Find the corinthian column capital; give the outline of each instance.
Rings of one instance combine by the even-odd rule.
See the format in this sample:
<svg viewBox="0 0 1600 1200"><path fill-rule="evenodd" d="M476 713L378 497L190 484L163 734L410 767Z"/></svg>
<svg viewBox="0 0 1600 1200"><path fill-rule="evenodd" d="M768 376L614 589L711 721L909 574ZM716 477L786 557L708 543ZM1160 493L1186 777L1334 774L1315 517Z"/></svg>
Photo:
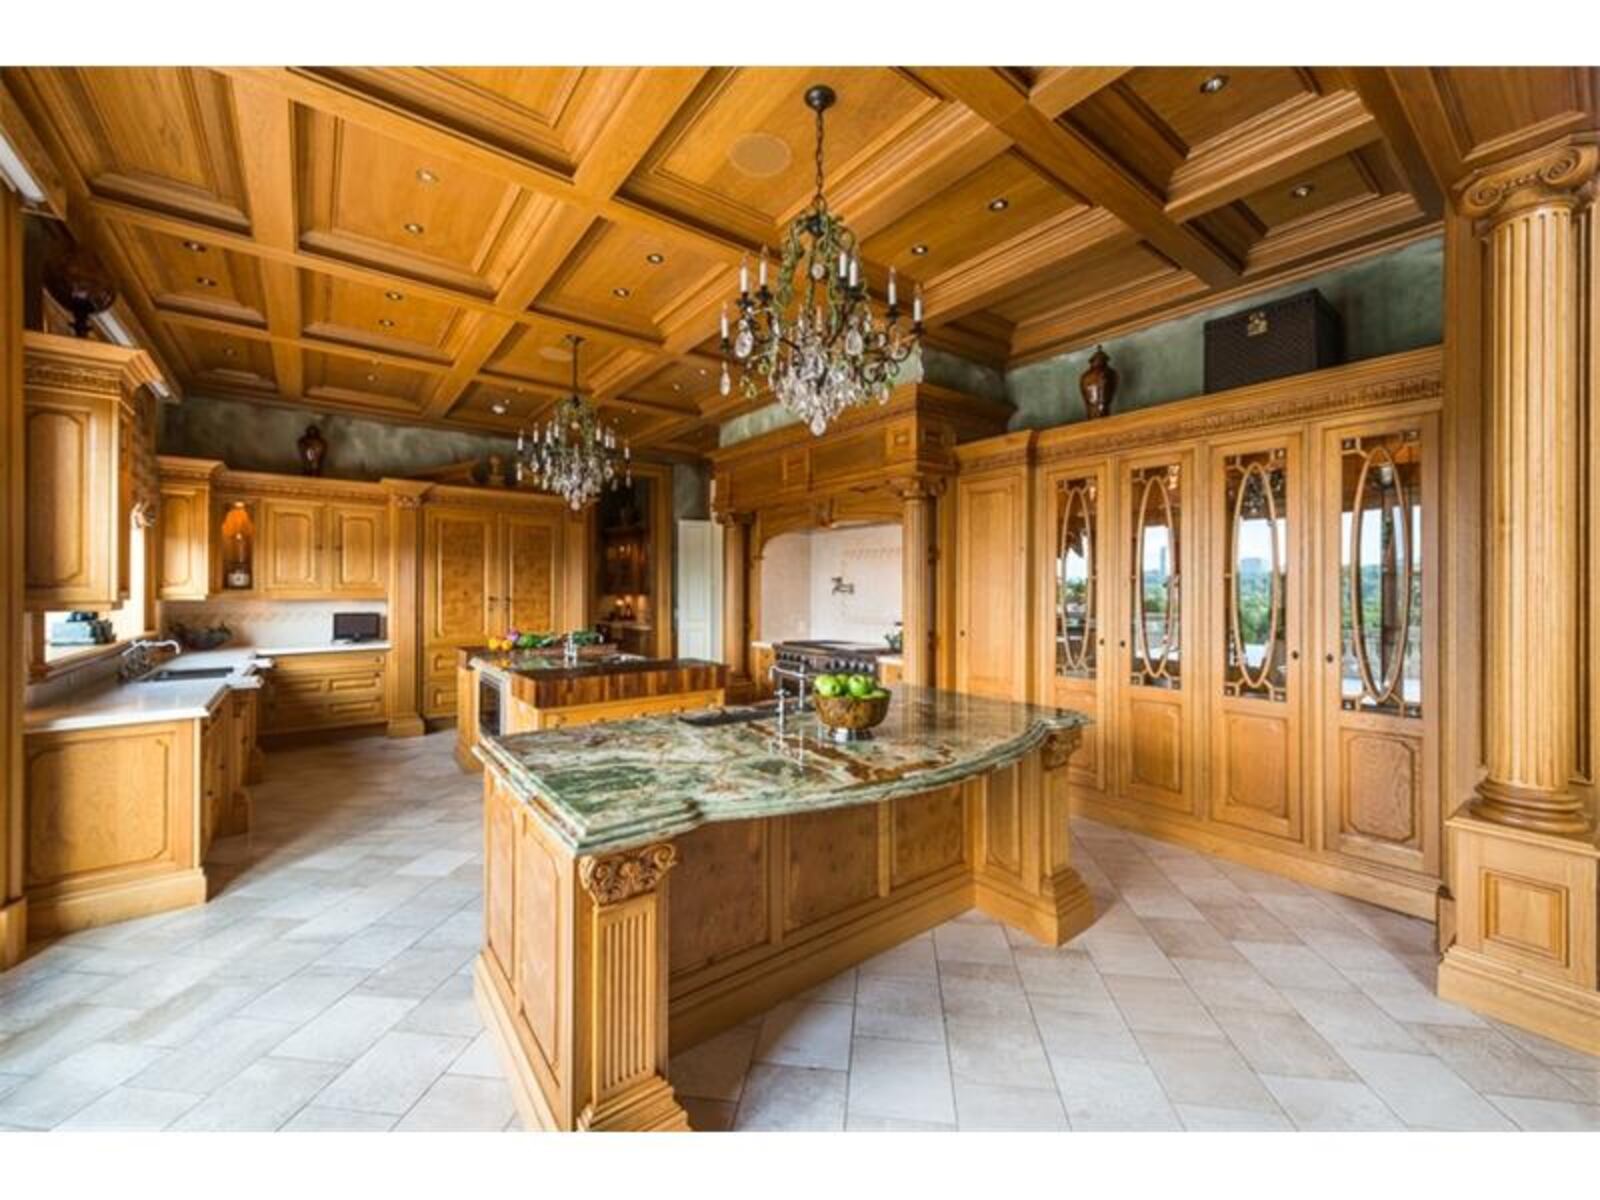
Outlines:
<svg viewBox="0 0 1600 1200"><path fill-rule="evenodd" d="M1478 219L1480 233L1531 209L1555 205L1573 208L1588 199L1600 160L1600 146L1565 140L1508 163L1477 172L1460 186L1460 208L1464 215Z"/></svg>

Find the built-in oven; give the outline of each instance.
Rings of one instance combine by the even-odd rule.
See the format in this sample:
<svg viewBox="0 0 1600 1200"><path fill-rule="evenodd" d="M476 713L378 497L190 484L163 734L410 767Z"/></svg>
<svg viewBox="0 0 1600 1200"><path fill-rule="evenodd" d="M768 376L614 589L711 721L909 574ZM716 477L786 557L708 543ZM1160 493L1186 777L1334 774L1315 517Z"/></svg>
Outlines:
<svg viewBox="0 0 1600 1200"><path fill-rule="evenodd" d="M478 673L478 726L481 734L499 737L505 732L506 696L506 678L498 673L479 668Z"/></svg>

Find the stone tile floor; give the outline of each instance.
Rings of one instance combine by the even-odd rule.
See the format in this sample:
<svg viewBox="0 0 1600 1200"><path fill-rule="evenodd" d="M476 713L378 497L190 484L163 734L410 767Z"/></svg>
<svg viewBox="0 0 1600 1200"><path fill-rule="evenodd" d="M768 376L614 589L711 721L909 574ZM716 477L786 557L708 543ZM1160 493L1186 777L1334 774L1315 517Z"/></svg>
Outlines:
<svg viewBox="0 0 1600 1200"><path fill-rule="evenodd" d="M1078 861L1103 915L1067 948L1044 949L972 912L676 1057L670 1073L697 1128L831 1130L1600 1129L1600 1061L1480 1017L1432 995L1431 926L1203 855L1088 822L1077 823ZM363 738L277 751L255 796L257 832L217 845L222 892L206 907L83 932L51 944L0 978L0 1129L489 1130L518 1127L508 1089L471 999L470 966L481 931L479 781L456 770L446 733L409 741Z"/></svg>

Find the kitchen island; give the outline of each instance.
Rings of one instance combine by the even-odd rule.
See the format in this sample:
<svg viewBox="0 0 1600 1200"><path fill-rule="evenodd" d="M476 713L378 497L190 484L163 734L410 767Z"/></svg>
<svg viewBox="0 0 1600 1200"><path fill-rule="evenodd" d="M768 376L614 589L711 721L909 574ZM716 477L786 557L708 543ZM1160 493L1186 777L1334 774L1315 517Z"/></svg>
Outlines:
<svg viewBox="0 0 1600 1200"><path fill-rule="evenodd" d="M504 734L549 729L719 706L724 702L727 670L723 664L697 659L660 658L618 653L604 646L582 647L574 659L568 659L558 645L543 649L503 652L469 646L458 651L458 685L456 759L464 771L480 770L474 749L482 732L485 683L499 710L488 725Z"/></svg>
<svg viewBox="0 0 1600 1200"><path fill-rule="evenodd" d="M813 715L731 720L736 714L696 714L482 739L476 751L485 764L485 945L474 968L477 999L504 1055L522 1116L531 1126L558 1129L686 1129L688 1123L667 1079L667 1057L974 906L1048 945L1060 945L1089 925L1093 915L1090 893L1070 863L1066 763L1088 718L1076 713L905 685L870 740L840 745L824 739Z"/></svg>

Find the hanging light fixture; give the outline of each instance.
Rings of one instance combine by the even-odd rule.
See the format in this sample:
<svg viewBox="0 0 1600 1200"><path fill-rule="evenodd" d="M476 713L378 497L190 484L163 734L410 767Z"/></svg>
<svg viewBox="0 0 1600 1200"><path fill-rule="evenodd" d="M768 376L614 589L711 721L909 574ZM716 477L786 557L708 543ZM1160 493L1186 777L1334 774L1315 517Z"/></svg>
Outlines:
<svg viewBox="0 0 1600 1200"><path fill-rule="evenodd" d="M580 393L578 380L580 336L567 334L572 364L572 393L558 403L550 419L541 427L537 425L531 433L519 432L517 450L517 482L528 478L538 487L561 496L575 512L595 501L606 488L626 483L631 486L631 450L627 442Z"/></svg>
<svg viewBox="0 0 1600 1200"><path fill-rule="evenodd" d="M921 288L914 294L909 331L902 325L894 269L889 270L884 319L874 317L862 275L856 235L828 209L824 193L824 112L837 101L833 89L818 84L807 90L804 102L816 113L815 190L811 206L791 223L776 266L776 280L769 286L766 248L760 255L755 291L751 291L748 261L741 265L737 313L731 320L725 305L720 321L724 359L719 390L726 396L732 387L727 355L742 363L742 386L747 396L755 399L763 385L818 436L846 409L871 401L886 402L900 366L918 347L922 332Z"/></svg>

